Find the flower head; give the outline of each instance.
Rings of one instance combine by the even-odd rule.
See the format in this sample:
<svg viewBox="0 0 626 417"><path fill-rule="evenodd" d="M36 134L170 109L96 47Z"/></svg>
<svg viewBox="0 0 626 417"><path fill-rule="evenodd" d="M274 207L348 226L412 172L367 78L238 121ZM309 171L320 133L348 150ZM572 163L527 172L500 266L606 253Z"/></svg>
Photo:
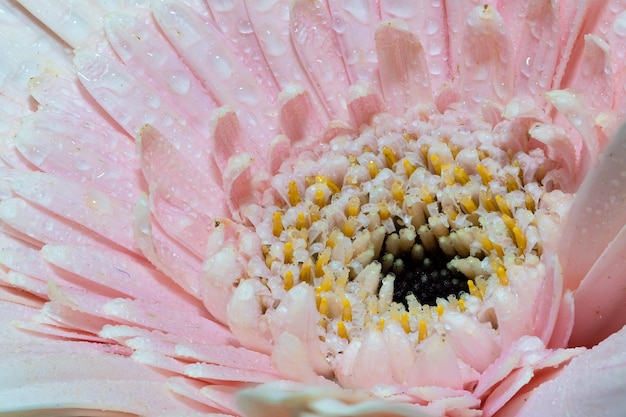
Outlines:
<svg viewBox="0 0 626 417"><path fill-rule="evenodd" d="M592 346L620 330L625 320L616 311L624 301L622 281L610 279L621 267L623 194L615 173L626 172L622 133L607 146L626 110L622 85L625 8L613 1L596 9L583 2L526 1L508 5L459 1L409 2L232 1L203 3L161 0L118 7L105 2L0 4L8 34L2 41L9 64L0 90L7 116L3 134L0 255L3 350L18 352L0 366L19 370L19 389L0 388L8 405L1 412L50 408L114 411L150 415L202 412L258 416L273 414L479 416L547 413L545 398L559 381L578 376L586 363L598 364L623 338L623 330L589 352L579 346ZM590 232L590 250L577 247L603 213L610 217ZM619 382L623 365L600 385Z"/></svg>

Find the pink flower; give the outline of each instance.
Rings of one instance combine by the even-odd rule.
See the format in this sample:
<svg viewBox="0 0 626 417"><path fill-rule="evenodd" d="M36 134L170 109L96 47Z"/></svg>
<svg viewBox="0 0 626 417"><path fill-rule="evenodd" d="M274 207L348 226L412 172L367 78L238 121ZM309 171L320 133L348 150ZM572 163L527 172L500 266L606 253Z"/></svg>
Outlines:
<svg viewBox="0 0 626 417"><path fill-rule="evenodd" d="M0 416L23 413L175 415L471 416L616 415L624 408L626 318L620 311L626 302L624 277L626 133L617 129L625 114L626 7L619 2L543 1L498 2L385 0L381 1L156 1L123 6L108 2L20 1L20 5L4 0L0 2L2 173L0 211Z"/></svg>

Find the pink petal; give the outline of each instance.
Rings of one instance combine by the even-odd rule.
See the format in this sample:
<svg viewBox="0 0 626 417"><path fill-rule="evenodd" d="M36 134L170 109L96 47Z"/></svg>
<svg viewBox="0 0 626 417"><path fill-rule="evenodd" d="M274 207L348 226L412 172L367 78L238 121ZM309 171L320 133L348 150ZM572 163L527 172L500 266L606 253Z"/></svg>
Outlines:
<svg viewBox="0 0 626 417"><path fill-rule="evenodd" d="M612 142L608 144L603 153L597 166L591 170L584 180L570 209L560 239L562 243L558 255L563 268L565 288L574 289L578 287L594 263L598 259L626 222L626 212L622 207L622 202L626 200L626 187L621 186L619 179L626 173L626 128L622 128ZM612 290L606 287L607 292Z"/></svg>
<svg viewBox="0 0 626 417"><path fill-rule="evenodd" d="M134 220L133 228L137 245L148 260L158 269L163 272L190 294L198 297L199 289L199 282L201 271L201 262L196 256L189 253L162 230L158 224L154 224L151 219L148 199L144 196L138 200L133 214Z"/></svg>
<svg viewBox="0 0 626 417"><path fill-rule="evenodd" d="M414 103L427 103L432 101L432 94L424 50L417 36L410 32L399 27L397 23L389 22L381 24L375 34L377 57L378 57L382 91L388 108L396 115L402 114Z"/></svg>
<svg viewBox="0 0 626 417"><path fill-rule="evenodd" d="M159 32L157 27L152 24L150 17L143 13L138 13L134 16L119 13L107 15L104 20L104 26L109 42L120 58L131 71L149 82L151 86L158 91L162 99L167 100L190 121L193 127L204 136L209 134L208 126L206 122L206 114L217 107L217 104L205 89L197 78L179 57L176 52ZM150 107L151 101L147 98L146 106Z"/></svg>
<svg viewBox="0 0 626 417"><path fill-rule="evenodd" d="M379 82L375 57L375 43L372 36L380 19L379 0L373 1L333 2L328 2L334 28L345 59L346 69L352 84L360 82L375 89Z"/></svg>
<svg viewBox="0 0 626 417"><path fill-rule="evenodd" d="M99 30L103 27L101 18L103 11L98 8L94 8L94 4L90 3L83 3L75 5L66 3L62 1L48 0L44 2L33 0L21 0L20 3L30 12L67 43L73 47L77 47L83 45L94 38Z"/></svg>
<svg viewBox="0 0 626 417"><path fill-rule="evenodd" d="M132 237L132 228L129 222L132 210L130 206L97 190L86 187L80 184L57 177L53 175L35 172L29 173L15 173L12 180L12 189L23 198L64 218L72 221L90 231L94 232L131 251L136 251L136 246Z"/></svg>
<svg viewBox="0 0 626 417"><path fill-rule="evenodd" d="M323 98L323 102L332 119L349 120L347 110L347 99L342 92L346 91L349 82L340 48L335 33L330 24L331 20L325 6L317 0L295 0L292 7L290 26L291 38L301 63L308 75L318 95Z"/></svg>
<svg viewBox="0 0 626 417"><path fill-rule="evenodd" d="M151 126L146 124L138 134L137 142L141 158L141 166L145 177L152 188L158 188L161 194L172 204L182 209L195 211L205 215L217 217L222 216L227 213L223 203L219 203L223 194L220 187L211 176L206 174L206 170L200 170L190 163L163 134ZM196 178L195 182L185 181L189 178Z"/></svg>
<svg viewBox="0 0 626 417"><path fill-rule="evenodd" d="M576 346L593 346L620 329L626 324L626 319L623 313L626 306L626 282L623 278L623 274L626 267L626 255L623 250L626 245L626 227L622 227L615 238L599 256L579 286L574 292L574 326L569 345Z"/></svg>
<svg viewBox="0 0 626 417"><path fill-rule="evenodd" d="M419 34L419 40L425 53L428 74L433 91L437 91L441 86L450 80L448 28L446 18L446 13L454 13L456 10L446 10L446 6L443 1L417 2L410 0L381 0L381 8L382 20L393 18L405 21L414 33Z"/></svg>
<svg viewBox="0 0 626 417"><path fill-rule="evenodd" d="M149 124L153 126L167 138L172 141L172 145L182 154L198 169L204 168L208 159L209 149L203 136L186 125L185 119L177 109L161 98L159 91L151 87L134 75L124 65L109 57L84 49L76 52L74 62L81 82L90 94L114 120L122 126L131 137L135 137L144 125Z"/></svg>
<svg viewBox="0 0 626 417"><path fill-rule="evenodd" d="M510 53L511 47L507 29L505 24L494 6L485 5L473 9L467 18L463 35L463 44L462 60L459 67L461 88L466 97L470 102L479 103L485 99L502 103L506 103L511 97L513 85L513 57Z"/></svg>
<svg viewBox="0 0 626 417"><path fill-rule="evenodd" d="M262 86L255 78L249 68L259 69L258 65L253 62L243 62L235 54L236 48L231 42L231 38L220 32L213 22L204 21L197 12L178 2L170 1L153 2L152 10L160 28L189 67L198 77L202 83L213 96L218 105L234 105L241 111L240 116L247 132L257 138L257 145L264 151L275 133L273 117L263 110L274 107L272 100L279 90L274 85L270 87L265 82ZM241 12L243 3L231 4L237 9L235 13ZM241 42L248 43L249 35L241 34ZM256 151L253 143L248 143L247 151ZM249 28L249 22L242 21L239 27ZM263 78L273 84L272 75ZM229 19L237 16L222 15L220 18ZM266 152L259 152L264 158Z"/></svg>
<svg viewBox="0 0 626 417"><path fill-rule="evenodd" d="M565 415L573 417L580 417L592 415L605 417L621 415L626 406L626 398L623 394L626 389L626 352L624 348L626 341L626 327L609 337L597 346L573 359L570 364L557 374L554 378L543 383L533 390L525 393L515 399L496 415L500 417L533 417L543 415Z"/></svg>
<svg viewBox="0 0 626 417"><path fill-rule="evenodd" d="M4 360L0 366L0 413L8 413L21 410L39 413L45 410L57 410L52 412L67 414L80 410L88 415L91 410L107 410L145 415L154 415L164 413L179 413L197 411L178 400L168 391L159 374L122 356L105 353L78 344L73 348L68 344L63 344L63 350L50 352L50 347L45 351L24 347L19 351L2 347Z"/></svg>

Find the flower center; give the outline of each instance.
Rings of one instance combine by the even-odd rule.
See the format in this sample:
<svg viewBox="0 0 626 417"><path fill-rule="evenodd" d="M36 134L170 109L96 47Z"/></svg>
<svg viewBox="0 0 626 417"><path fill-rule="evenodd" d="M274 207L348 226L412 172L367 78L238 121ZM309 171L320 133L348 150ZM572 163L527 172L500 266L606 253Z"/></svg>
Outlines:
<svg viewBox="0 0 626 417"><path fill-rule="evenodd" d="M547 192L540 181L555 165L540 149L513 152L497 145L498 140L506 141L490 125L470 130L471 121L461 120L446 123L450 115L430 114L411 121L392 119L385 115L378 116L373 126L363 127L358 135L339 136L330 142L325 153L302 156L275 176L272 185L280 196L278 204L264 208L265 219L255 226L262 241L267 277L259 277L275 297L264 306L270 310L280 303L280 293L300 284L313 286L324 340L337 336L348 341L369 325L383 328L388 320L397 321L416 343L435 331L438 318L447 310L463 312L470 307L476 312L484 299L495 287L509 285L508 269L514 265L537 264L542 251L535 218L536 208Z"/></svg>

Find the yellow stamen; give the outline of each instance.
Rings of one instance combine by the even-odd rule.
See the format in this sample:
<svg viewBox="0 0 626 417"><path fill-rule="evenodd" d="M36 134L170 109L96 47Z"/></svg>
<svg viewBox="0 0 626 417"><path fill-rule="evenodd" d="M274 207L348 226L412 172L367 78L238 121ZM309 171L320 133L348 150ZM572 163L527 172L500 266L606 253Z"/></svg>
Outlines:
<svg viewBox="0 0 626 417"><path fill-rule="evenodd" d="M423 143L420 147L420 151L422 156L422 158L425 164L428 164L428 153L430 148L428 145L424 144Z"/></svg>
<svg viewBox="0 0 626 417"><path fill-rule="evenodd" d="M478 237L479 242L483 247L487 253L491 252L494 248L494 246L490 239L484 234L482 232Z"/></svg>
<svg viewBox="0 0 626 417"><path fill-rule="evenodd" d="M300 271L300 276L299 278L300 282L305 282L310 284L311 282L311 270L312 266L309 260L302 264Z"/></svg>
<svg viewBox="0 0 626 417"><path fill-rule="evenodd" d="M459 201L461 205L467 214L470 214L476 211L477 207L473 200L472 200L470 196L466 195L461 195L459 199Z"/></svg>
<svg viewBox="0 0 626 417"><path fill-rule="evenodd" d="M457 217L458 216L458 212L456 210L453 206L447 206L443 208L443 211L444 213L450 221L454 221Z"/></svg>
<svg viewBox="0 0 626 417"><path fill-rule="evenodd" d="M513 217L513 216L505 199L500 195L496 195L495 197L496 203L500 211L501 212L511 217Z"/></svg>
<svg viewBox="0 0 626 417"><path fill-rule="evenodd" d="M501 285L504 286L508 286L509 283L508 276L504 267L500 266L499 266L496 271L497 276Z"/></svg>
<svg viewBox="0 0 626 417"><path fill-rule="evenodd" d="M403 133L403 137L405 141L409 142L417 139L417 136L413 134L409 133Z"/></svg>
<svg viewBox="0 0 626 417"><path fill-rule="evenodd" d="M533 198L530 194L526 194L525 197L525 203L527 210L528 210L534 213L536 209L535 207L535 203Z"/></svg>
<svg viewBox="0 0 626 417"><path fill-rule="evenodd" d="M512 219L509 215L503 214L502 213L501 217L505 225L511 234L512 236L514 227L516 227L516 223L514 219Z"/></svg>
<svg viewBox="0 0 626 417"><path fill-rule="evenodd" d="M484 166L481 164L477 164L476 167L479 174L484 185L488 185L488 184L491 180L491 176Z"/></svg>
<svg viewBox="0 0 626 417"><path fill-rule="evenodd" d="M514 191L519 189L517 182L514 176L513 177L510 173L506 173L505 175L505 179L507 187L507 191L510 192Z"/></svg>
<svg viewBox="0 0 626 417"><path fill-rule="evenodd" d="M319 254L315 267L315 272L316 276L320 277L324 275L324 271L323 269L328 263L330 259L331 253L331 248L327 247L328 248L325 248L323 252Z"/></svg>
<svg viewBox="0 0 626 417"><path fill-rule="evenodd" d="M288 193L287 193L290 205L293 206L297 205L301 200L301 199L298 188L296 182L292 180L292 181L289 182L288 187Z"/></svg>
<svg viewBox="0 0 626 417"><path fill-rule="evenodd" d="M367 169L369 170L370 176L372 179L376 177L377 176L379 172L379 168L375 162L376 161L370 160L367 164Z"/></svg>
<svg viewBox="0 0 626 417"><path fill-rule="evenodd" d="M525 251L527 242L526 238L520 227L516 226L515 226L512 231L515 239L516 244L522 254Z"/></svg>
<svg viewBox="0 0 626 417"><path fill-rule="evenodd" d="M468 280L467 282L470 294L482 300L482 295L479 290L476 286L474 282L472 280Z"/></svg>
<svg viewBox="0 0 626 417"><path fill-rule="evenodd" d="M454 175L453 169L447 169L443 170L441 175L443 179L446 186L450 187L456 184L456 179Z"/></svg>
<svg viewBox="0 0 626 417"><path fill-rule="evenodd" d="M457 165L455 166L454 167L454 176L457 182L463 185L467 184L468 183L470 179L468 175L465 170L461 166Z"/></svg>
<svg viewBox="0 0 626 417"><path fill-rule="evenodd" d="M426 321L422 320L419 321L418 336L418 341L420 341L420 342L424 340L428 337L428 332L427 328Z"/></svg>
<svg viewBox="0 0 626 417"><path fill-rule="evenodd" d="M331 179L326 176L322 175L316 175L315 178L316 182L324 184L326 184L333 194L340 192L341 190Z"/></svg>
<svg viewBox="0 0 626 417"><path fill-rule="evenodd" d="M318 207L323 208L326 204L326 198L323 191L319 189L315 192L314 198L314 202Z"/></svg>
<svg viewBox="0 0 626 417"><path fill-rule="evenodd" d="M292 263L293 259L293 242L289 241L285 243L284 248L284 264L288 264Z"/></svg>
<svg viewBox="0 0 626 417"><path fill-rule="evenodd" d="M385 220L389 218L390 216L390 212L388 208L387 203L383 200L384 201L379 202L378 207L379 205L379 215L381 220Z"/></svg>
<svg viewBox="0 0 626 417"><path fill-rule="evenodd" d="M457 145L452 143L448 143L448 147L450 150L453 158L456 159L457 156L460 151L460 147Z"/></svg>
<svg viewBox="0 0 626 417"><path fill-rule="evenodd" d="M348 282L349 278L349 272L348 268L344 268L339 272L339 276L336 277L335 286L341 288L345 290L345 287ZM349 263L349 259L344 263Z"/></svg>
<svg viewBox="0 0 626 417"><path fill-rule="evenodd" d="M422 186L418 191L418 195L423 202L427 204L434 202L434 198L433 197L426 186Z"/></svg>
<svg viewBox="0 0 626 417"><path fill-rule="evenodd" d="M285 290L288 291L293 287L294 283L293 272L289 270L285 273L285 275L283 281L283 285Z"/></svg>
<svg viewBox="0 0 626 417"><path fill-rule="evenodd" d="M321 292L326 292L331 291L335 280L332 272L329 272L325 273L321 283L320 282L319 288Z"/></svg>
<svg viewBox="0 0 626 417"><path fill-rule="evenodd" d="M356 229L357 223L357 221L355 217L349 217L344 224L343 229L343 233L346 237L351 238L353 237Z"/></svg>
<svg viewBox="0 0 626 417"><path fill-rule="evenodd" d="M433 173L437 175L441 175L442 165L441 166L441 161L438 155L435 154L431 154L429 159L433 169Z"/></svg>
<svg viewBox="0 0 626 417"><path fill-rule="evenodd" d="M360 210L360 200L357 196L353 196L349 198L346 210L346 215L349 217L355 217L359 214Z"/></svg>
<svg viewBox="0 0 626 417"><path fill-rule="evenodd" d="M337 324L337 335L342 338L348 340L349 340L348 335L348 333L344 322L343 321L339 321Z"/></svg>
<svg viewBox="0 0 626 417"><path fill-rule="evenodd" d="M317 206L314 205L309 208L309 216L311 224L316 222L316 221L320 220L321 217L320 212L320 208Z"/></svg>
<svg viewBox="0 0 626 417"><path fill-rule="evenodd" d="M396 180L392 185L391 190L393 198L398 202L401 203L404 201L404 193L403 186L400 181Z"/></svg>
<svg viewBox="0 0 626 417"><path fill-rule="evenodd" d="M333 229L326 241L326 246L330 248L334 248L336 241L338 237L339 233L338 229Z"/></svg>
<svg viewBox="0 0 626 417"><path fill-rule="evenodd" d="M345 321L352 321L352 314L351 305L348 299L344 297L342 300L342 320Z"/></svg>
<svg viewBox="0 0 626 417"><path fill-rule="evenodd" d="M458 305L460 312L464 312L466 309L465 303L464 299L459 299L457 305L458 303Z"/></svg>
<svg viewBox="0 0 626 417"><path fill-rule="evenodd" d="M480 193L480 199L482 203L484 208L489 212L492 212L497 211L498 208L491 192L487 190L488 191L481 190Z"/></svg>
<svg viewBox="0 0 626 417"><path fill-rule="evenodd" d="M407 176L407 178L410 178L413 173L416 169L416 166L412 164L409 160L405 158L403 162L403 166Z"/></svg>
<svg viewBox="0 0 626 417"><path fill-rule="evenodd" d="M393 169L393 165L397 162L397 159L392 149L386 146L383 146L382 151L383 154L385 158L387 166L391 169Z"/></svg>
<svg viewBox="0 0 626 417"><path fill-rule="evenodd" d="M378 323L378 327L379 331L383 331L385 326L385 320L381 318Z"/></svg>
<svg viewBox="0 0 626 417"><path fill-rule="evenodd" d="M436 309L438 317L440 318L443 314L444 313L444 309L443 305L437 305Z"/></svg>
<svg viewBox="0 0 626 417"><path fill-rule="evenodd" d="M305 214L301 212L299 213L298 214L296 220L296 225L295 225L298 230L302 230L303 229L307 226Z"/></svg>
<svg viewBox="0 0 626 417"><path fill-rule="evenodd" d="M405 332L406 333L410 333L410 327L409 316L407 312L403 312L401 316L401 318L400 322L402 327Z"/></svg>
<svg viewBox="0 0 626 417"><path fill-rule="evenodd" d="M320 301L318 310L320 314L328 317L329 311L327 298L322 296L320 299Z"/></svg>
<svg viewBox="0 0 626 417"><path fill-rule="evenodd" d="M504 252L502 247L499 245L493 242L494 248L496 251L497 255L501 258L504 256Z"/></svg>
<svg viewBox="0 0 626 417"><path fill-rule="evenodd" d="M275 237L279 237L281 233L284 229L283 228L282 219L282 215L279 211L273 213L272 220L272 228L273 234Z"/></svg>

